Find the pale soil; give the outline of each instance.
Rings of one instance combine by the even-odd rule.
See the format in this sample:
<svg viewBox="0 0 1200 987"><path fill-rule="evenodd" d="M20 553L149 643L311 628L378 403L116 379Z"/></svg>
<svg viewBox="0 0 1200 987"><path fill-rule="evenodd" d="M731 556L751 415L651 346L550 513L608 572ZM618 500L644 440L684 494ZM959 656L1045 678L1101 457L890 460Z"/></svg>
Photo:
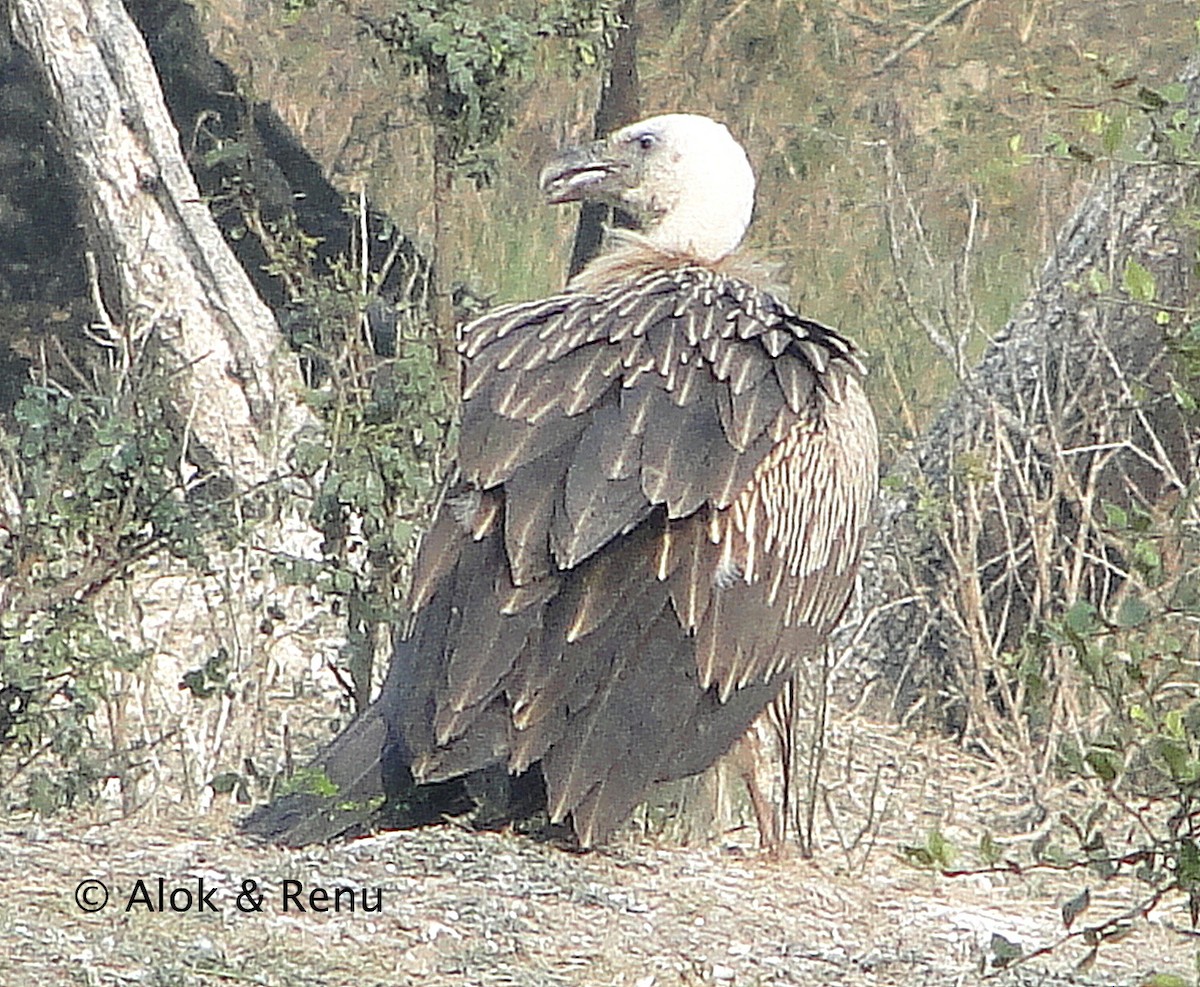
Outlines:
<svg viewBox="0 0 1200 987"><path fill-rule="evenodd" d="M1004 845L1006 857L1027 862L1029 844L1059 816L1033 812L1016 781L940 742L915 743L891 728L871 727L870 758L862 736L843 726L834 731L816 861L792 853L775 860L753 849L751 833L742 830L704 848L669 847L632 834L610 850L581 855L510 833L472 833L451 824L297 852L255 845L234 834L234 811L195 818L9 823L0 850L0 985L58 985L376 985L808 985L1147 984L1155 974L1174 974L1194 983L1197 944L1179 898L1169 898L1120 943L1107 944L1085 974L1074 970L1088 950L1078 937L1009 971L990 969L992 937L999 934L1028 952L1062 940L1061 904L1089 884L1094 904L1075 926L1095 923L1147 896L1147 887L1124 877L1104 884L1083 871L947 877L912 867L897 852L937 827L958 849L963 868L980 866L972 849L986 830ZM368 905L380 889L382 910L318 913L284 909L280 882L290 878L311 887L368 889ZM214 888L215 913L156 913L124 907L140 878L156 899L158 877L173 886ZM85 878L101 879L112 892L107 908L85 915L74 903L75 888ZM248 878L265 897L261 912L239 912L236 896ZM1086 793L1064 792L1071 812L1087 813ZM1133 830L1118 818L1109 832L1109 843Z"/></svg>

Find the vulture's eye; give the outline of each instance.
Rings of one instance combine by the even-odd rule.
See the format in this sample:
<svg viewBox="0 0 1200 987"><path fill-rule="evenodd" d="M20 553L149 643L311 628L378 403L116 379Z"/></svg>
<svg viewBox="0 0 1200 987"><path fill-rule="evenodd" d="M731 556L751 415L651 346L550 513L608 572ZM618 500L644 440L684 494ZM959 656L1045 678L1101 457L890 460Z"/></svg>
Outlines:
<svg viewBox="0 0 1200 987"><path fill-rule="evenodd" d="M653 134L645 133L635 138L637 144L644 151L649 150L657 143L657 139Z"/></svg>

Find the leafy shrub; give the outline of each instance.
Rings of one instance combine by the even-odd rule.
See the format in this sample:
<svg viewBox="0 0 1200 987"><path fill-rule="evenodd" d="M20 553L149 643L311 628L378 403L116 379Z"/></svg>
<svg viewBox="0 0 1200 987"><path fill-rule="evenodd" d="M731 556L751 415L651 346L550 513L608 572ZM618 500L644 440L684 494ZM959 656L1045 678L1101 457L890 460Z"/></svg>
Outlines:
<svg viewBox="0 0 1200 987"><path fill-rule="evenodd" d="M112 369L98 369L91 378L80 377L74 392L49 377L28 385L14 407L10 426L0 425L0 464L15 502L8 513L6 537L0 541L0 685L0 753L6 755L0 781L5 807L24 806L46 813L93 796L101 779L124 773L126 753L101 748L91 733L90 720L104 698L108 672L136 668L144 656L110 636L97 621L89 603L98 590L126 574L137 562L163 550L199 569L208 567L201 537L213 528L213 504L201 496L185 497L179 469L183 455L179 433L165 413L156 384Z"/></svg>
<svg viewBox="0 0 1200 987"><path fill-rule="evenodd" d="M1121 544L1130 569L1130 578L1104 615L1087 602L1078 603L1047 633L1046 644L1069 650L1100 708L1090 730L1060 745L1060 768L1065 774L1098 780L1107 798L1086 813L1061 819L1074 836L1089 869L1102 880L1127 872L1148 887L1142 915L1172 893L1184 896L1193 926L1200 918L1200 641L1196 629L1200 611L1200 533L1195 526L1195 491L1190 491L1170 516L1154 519L1146 512L1104 505L1112 537ZM1115 810L1136 824L1133 850L1108 848L1098 821ZM1094 947L1115 938L1125 922L1108 922L1090 932ZM1067 924L1084 911L1087 902L1082 898Z"/></svg>
<svg viewBox="0 0 1200 987"><path fill-rule="evenodd" d="M535 44L546 36L567 39L578 65L586 69L597 65L619 24L619 0L560 0L520 5L526 9L491 15L466 0L416 0L396 5L392 15L370 27L407 71L425 73L427 80L427 109L445 143L448 160L481 186L489 182L494 164L491 148L508 124L512 111L510 86L530 69Z"/></svg>
<svg viewBox="0 0 1200 987"><path fill-rule="evenodd" d="M275 560L276 574L286 582L310 585L335 600L335 607L347 620L347 640L341 655L357 705L365 705L370 691L378 626L397 621L409 561L453 440L453 399L448 373L439 364L438 335L429 315L430 267L418 254L399 255L390 249L400 234L385 225L367 246L412 269L401 277L371 256L364 268L359 258L340 258L318 265L312 242L282 226L263 227L273 271L288 285L289 309L280 319L287 340L300 357L310 383L309 403L326 425L320 438L300 442L294 456L298 472L317 480L310 520L324 536L321 562L281 556Z"/></svg>

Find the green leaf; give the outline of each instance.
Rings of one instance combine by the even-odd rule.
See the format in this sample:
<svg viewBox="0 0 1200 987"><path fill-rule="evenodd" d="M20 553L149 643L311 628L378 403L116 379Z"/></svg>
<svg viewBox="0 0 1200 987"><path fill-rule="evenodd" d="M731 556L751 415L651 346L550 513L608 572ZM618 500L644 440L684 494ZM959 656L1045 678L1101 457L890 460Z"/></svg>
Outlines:
<svg viewBox="0 0 1200 987"><path fill-rule="evenodd" d="M1189 890L1200 887L1200 851L1195 840L1185 837L1180 840L1177 861L1176 872L1177 882L1182 889Z"/></svg>
<svg viewBox="0 0 1200 987"><path fill-rule="evenodd" d="M1200 768L1195 759L1191 757L1188 747L1184 744L1166 737L1158 737L1154 749L1165 764L1173 780L1180 783L1190 783L1197 780L1197 773Z"/></svg>
<svg viewBox="0 0 1200 987"><path fill-rule="evenodd" d="M44 401L27 398L19 399L13 409L13 414L16 420L35 428L43 427L49 424L51 418L49 405Z"/></svg>
<svg viewBox="0 0 1200 987"><path fill-rule="evenodd" d="M1093 294L1100 295L1107 293L1111 288L1111 282L1107 275L1097 267L1092 267L1088 269L1087 278L1087 287Z"/></svg>
<svg viewBox="0 0 1200 987"><path fill-rule="evenodd" d="M1192 393L1177 382L1173 380L1170 385L1172 397L1178 407L1186 412L1196 412L1198 405L1197 400Z"/></svg>
<svg viewBox="0 0 1200 987"><path fill-rule="evenodd" d="M1101 134L1102 145L1106 154L1112 155L1120 148L1125 136L1128 121L1123 117L1109 119Z"/></svg>
<svg viewBox="0 0 1200 987"><path fill-rule="evenodd" d="M298 769L285 787L283 794L298 792L328 797L336 796L339 792L339 787L328 777L323 768L315 766Z"/></svg>
<svg viewBox="0 0 1200 987"><path fill-rule="evenodd" d="M1122 279L1122 288L1133 300L1143 302L1152 302L1156 294L1156 287L1155 280L1151 272L1137 261L1130 259L1126 264Z"/></svg>
<svg viewBox="0 0 1200 987"><path fill-rule="evenodd" d="M197 699L206 699L211 697L216 690L214 686L208 683L202 669L193 669L183 675L180 687L189 690Z"/></svg>
<svg viewBox="0 0 1200 987"><path fill-rule="evenodd" d="M80 462L80 470L84 473L91 473L96 471L105 465L109 458L109 450L100 446L95 446L88 450L88 451Z"/></svg>
<svg viewBox="0 0 1200 987"><path fill-rule="evenodd" d="M1098 629L1097 612L1095 606L1086 600L1078 600L1067 613L1065 620L1067 628L1076 635L1082 637L1091 635Z"/></svg>
<svg viewBox="0 0 1200 987"><path fill-rule="evenodd" d="M1146 622L1150 615L1150 608L1138 597L1130 595L1125 597L1120 604L1114 619L1117 626L1126 629L1140 626Z"/></svg>
<svg viewBox="0 0 1200 987"><path fill-rule="evenodd" d="M1143 85L1137 92L1137 97L1140 103L1145 107L1152 110L1160 110L1164 108L1168 105L1169 101L1164 95Z"/></svg>
<svg viewBox="0 0 1200 987"><path fill-rule="evenodd" d="M1144 571L1156 570L1161 567L1161 556L1155 544L1148 540L1139 540L1135 545L1132 553L1135 564Z"/></svg>
<svg viewBox="0 0 1200 987"><path fill-rule="evenodd" d="M223 164L230 163L237 165L249 160L250 154L246 145L236 141L231 141L222 143L206 152L203 158L205 167L211 169Z"/></svg>
<svg viewBox="0 0 1200 987"><path fill-rule="evenodd" d="M398 519L393 522L391 536L393 545L397 551L403 551L407 546L411 538L414 526L412 522L404 519Z"/></svg>
<svg viewBox="0 0 1200 987"><path fill-rule="evenodd" d="M210 781L209 785L216 794L227 794L233 791L236 786L240 783L241 779L239 775L235 772L223 772L215 777Z"/></svg>
<svg viewBox="0 0 1200 987"><path fill-rule="evenodd" d="M1183 717L1183 725L1187 736L1194 738L1200 737L1200 702L1194 702L1185 709Z"/></svg>
<svg viewBox="0 0 1200 987"><path fill-rule="evenodd" d="M1120 773L1121 763L1112 752L1101 749L1093 749L1087 753L1085 760L1095 773L1104 781L1110 783L1116 779Z"/></svg>
<svg viewBox="0 0 1200 987"><path fill-rule="evenodd" d="M1090 889L1087 888L1062 905L1062 915L1065 928L1070 929L1076 918L1086 911L1090 904Z"/></svg>
<svg viewBox="0 0 1200 987"><path fill-rule="evenodd" d="M1103 509L1107 525L1111 528L1122 530L1128 527L1128 512L1123 508L1115 504L1104 502Z"/></svg>
<svg viewBox="0 0 1200 987"><path fill-rule="evenodd" d="M998 933L993 933L989 947L993 957L993 967L1003 968L1022 956L1023 951L1019 943L1010 940Z"/></svg>
<svg viewBox="0 0 1200 987"><path fill-rule="evenodd" d="M953 862L955 855L955 850L953 846L940 831L935 829L930 832L926 841L926 849L933 863L941 867L949 867Z"/></svg>
<svg viewBox="0 0 1200 987"><path fill-rule="evenodd" d="M1064 158L1068 156L1069 148L1067 140L1062 136L1056 133L1051 133L1048 138L1049 142L1046 147L1046 151L1055 157Z"/></svg>

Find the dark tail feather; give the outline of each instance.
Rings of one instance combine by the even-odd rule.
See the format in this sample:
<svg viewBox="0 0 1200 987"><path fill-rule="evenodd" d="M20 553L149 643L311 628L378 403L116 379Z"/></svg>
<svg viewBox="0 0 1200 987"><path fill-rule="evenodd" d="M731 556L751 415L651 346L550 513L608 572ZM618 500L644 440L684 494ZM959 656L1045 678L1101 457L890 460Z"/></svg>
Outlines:
<svg viewBox="0 0 1200 987"><path fill-rule="evenodd" d="M391 752L385 715L378 701L363 711L314 760L298 777L300 788L256 809L240 823L241 831L291 846L298 846L331 839L364 828L376 813L387 794L393 794L400 787L399 779L388 776L407 772L400 751Z"/></svg>

